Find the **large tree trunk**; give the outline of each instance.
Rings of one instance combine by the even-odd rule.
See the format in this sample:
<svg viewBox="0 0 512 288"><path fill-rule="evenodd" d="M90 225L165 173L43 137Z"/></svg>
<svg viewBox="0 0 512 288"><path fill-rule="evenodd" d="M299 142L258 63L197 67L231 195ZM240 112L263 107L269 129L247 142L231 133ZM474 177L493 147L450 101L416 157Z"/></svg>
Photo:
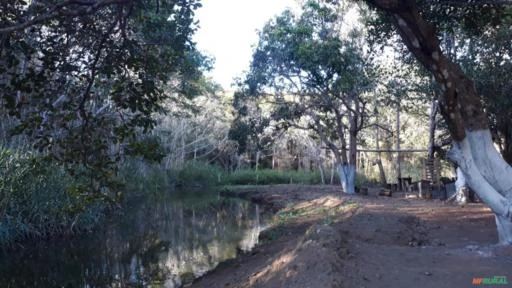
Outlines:
<svg viewBox="0 0 512 288"><path fill-rule="evenodd" d="M458 164L464 175L468 184L478 195L492 210L495 214L500 244L512 244L512 208L510 179L512 176L511 169L499 155L492 142L491 134L489 130L479 130L477 131L468 131L466 138L459 142L455 142L450 153L450 158Z"/></svg>
<svg viewBox="0 0 512 288"><path fill-rule="evenodd" d="M351 135L353 134L351 130L352 124L349 124L349 148L347 151L347 144L345 138L345 134L343 128L342 115L339 110L335 109L336 123L336 130L338 135L341 148L341 153L333 151L336 156L337 161L336 166L338 170L338 175L342 186L342 190L344 193L353 194L355 193L355 157L356 153L352 154L353 150L351 146L354 140ZM329 146L337 149L336 145L327 143ZM353 123L353 117L350 117L349 123Z"/></svg>
<svg viewBox="0 0 512 288"><path fill-rule="evenodd" d="M348 151L346 148L342 149L342 155L346 155L348 153L348 157L342 157L342 162L338 166L338 171L342 188L344 193L351 194L355 194L355 186L356 166L357 156L356 137L353 133L351 128L352 124L350 124L349 133L349 144ZM343 146L341 147L346 147L345 141L341 141ZM352 119L350 119L350 123L352 123Z"/></svg>
<svg viewBox="0 0 512 288"><path fill-rule="evenodd" d="M359 102L356 98L356 92L351 92L349 96L349 106L355 106L353 107L348 107L353 110L349 112L349 141L348 160L348 164L342 165L339 170L340 176L344 182L342 182L344 192L350 194L355 194L355 182L357 166L357 143L358 121L359 113L360 111Z"/></svg>
<svg viewBox="0 0 512 288"><path fill-rule="evenodd" d="M460 168L461 167L457 167L456 169L457 179L455 183L456 194L455 195L455 202L462 205L462 204L466 204L468 201L469 193L466 180L464 174Z"/></svg>
<svg viewBox="0 0 512 288"><path fill-rule="evenodd" d="M498 135L501 139L500 148L500 152L503 157L507 163L512 164L512 121L510 121L510 119L505 120L507 121L502 121L498 126Z"/></svg>
<svg viewBox="0 0 512 288"><path fill-rule="evenodd" d="M355 193L355 181L356 167L353 163L354 159L350 156L347 160L347 154L351 155L352 150L349 145L349 149L347 152L346 145L346 141L342 139L341 142L342 147L342 151L340 161L337 162L338 172L342 189L344 193L353 194ZM349 141L350 143L353 137L349 136Z"/></svg>
<svg viewBox="0 0 512 288"><path fill-rule="evenodd" d="M354 194L355 192L355 183L356 169L354 165L340 163L338 166L338 171L343 190L343 192L347 193L348 194Z"/></svg>
<svg viewBox="0 0 512 288"><path fill-rule="evenodd" d="M460 68L441 52L438 39L433 26L425 22L414 1L394 0L368 0L366 1L389 13L393 18L399 33L407 47L422 64L432 73L443 92L439 100L440 110L447 124L453 140L453 146L448 156L460 167L469 185L492 210L495 214L500 243L512 245L512 169L500 155L493 144L487 117L484 111L473 81L463 74Z"/></svg>

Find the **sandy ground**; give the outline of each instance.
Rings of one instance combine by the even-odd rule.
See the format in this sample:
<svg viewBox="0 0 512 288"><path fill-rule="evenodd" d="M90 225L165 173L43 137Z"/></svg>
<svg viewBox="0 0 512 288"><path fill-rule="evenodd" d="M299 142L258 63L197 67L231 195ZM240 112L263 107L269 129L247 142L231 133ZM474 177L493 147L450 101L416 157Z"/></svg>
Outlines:
<svg viewBox="0 0 512 288"><path fill-rule="evenodd" d="M481 277L506 276L509 285L480 285L486 287L512 287L512 247L496 246L497 236L494 218L487 207L481 203L467 205L463 207L434 200L408 199L402 194L395 194L391 197L371 195L367 196L355 196L341 195L337 186L276 185L272 186L237 188L227 192L256 202L275 215L271 226L260 235L260 243L252 251L219 266L212 272L192 283L191 287L384 287L474 287L472 278Z"/></svg>

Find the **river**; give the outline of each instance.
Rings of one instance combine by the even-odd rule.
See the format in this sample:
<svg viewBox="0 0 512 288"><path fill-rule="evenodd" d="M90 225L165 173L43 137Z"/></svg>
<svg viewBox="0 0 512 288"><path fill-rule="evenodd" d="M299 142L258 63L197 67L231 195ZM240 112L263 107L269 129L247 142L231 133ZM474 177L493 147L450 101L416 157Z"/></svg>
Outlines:
<svg viewBox="0 0 512 288"><path fill-rule="evenodd" d="M185 193L181 192L169 197L149 197L133 200L125 207L124 212L93 233L64 240L45 241L34 245L19 246L16 250L1 255L0 264L0 287L180 287L214 268L221 262L235 257L241 251L249 251L256 243L263 224L258 206L245 200L220 197L211 193Z"/></svg>

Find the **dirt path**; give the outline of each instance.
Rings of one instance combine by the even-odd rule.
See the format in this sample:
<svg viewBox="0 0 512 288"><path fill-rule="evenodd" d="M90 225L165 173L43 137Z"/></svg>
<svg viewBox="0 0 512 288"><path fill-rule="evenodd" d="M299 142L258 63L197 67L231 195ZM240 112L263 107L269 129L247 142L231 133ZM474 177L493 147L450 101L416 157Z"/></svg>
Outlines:
<svg viewBox="0 0 512 288"><path fill-rule="evenodd" d="M497 238L494 217L483 204L472 204L461 207L437 201L406 199L400 196L388 197L364 196L341 196L336 186L315 186L278 185L243 189L232 192L240 196L249 198L275 213L273 224L260 235L260 243L253 251L227 263L222 264L215 270L193 283L192 287L407 287L473 287L473 277L506 276L509 285L485 285L485 287L512 287L512 248L496 246Z"/></svg>

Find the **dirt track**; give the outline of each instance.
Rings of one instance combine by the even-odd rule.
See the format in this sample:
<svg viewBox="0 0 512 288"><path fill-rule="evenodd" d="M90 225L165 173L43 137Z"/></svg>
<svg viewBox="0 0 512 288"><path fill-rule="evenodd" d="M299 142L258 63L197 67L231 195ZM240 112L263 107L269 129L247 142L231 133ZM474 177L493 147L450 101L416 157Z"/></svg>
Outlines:
<svg viewBox="0 0 512 288"><path fill-rule="evenodd" d="M390 197L340 195L338 186L326 186L277 185L252 188L238 189L232 193L260 203L275 214L273 225L260 235L260 243L253 251L227 263L222 264L215 270L193 283L191 287L414 287L473 287L473 277L507 276L508 285L485 285L485 287L512 287L512 247L496 246L497 238L494 218L484 204L472 204L462 207L431 200L406 199L401 195Z"/></svg>

